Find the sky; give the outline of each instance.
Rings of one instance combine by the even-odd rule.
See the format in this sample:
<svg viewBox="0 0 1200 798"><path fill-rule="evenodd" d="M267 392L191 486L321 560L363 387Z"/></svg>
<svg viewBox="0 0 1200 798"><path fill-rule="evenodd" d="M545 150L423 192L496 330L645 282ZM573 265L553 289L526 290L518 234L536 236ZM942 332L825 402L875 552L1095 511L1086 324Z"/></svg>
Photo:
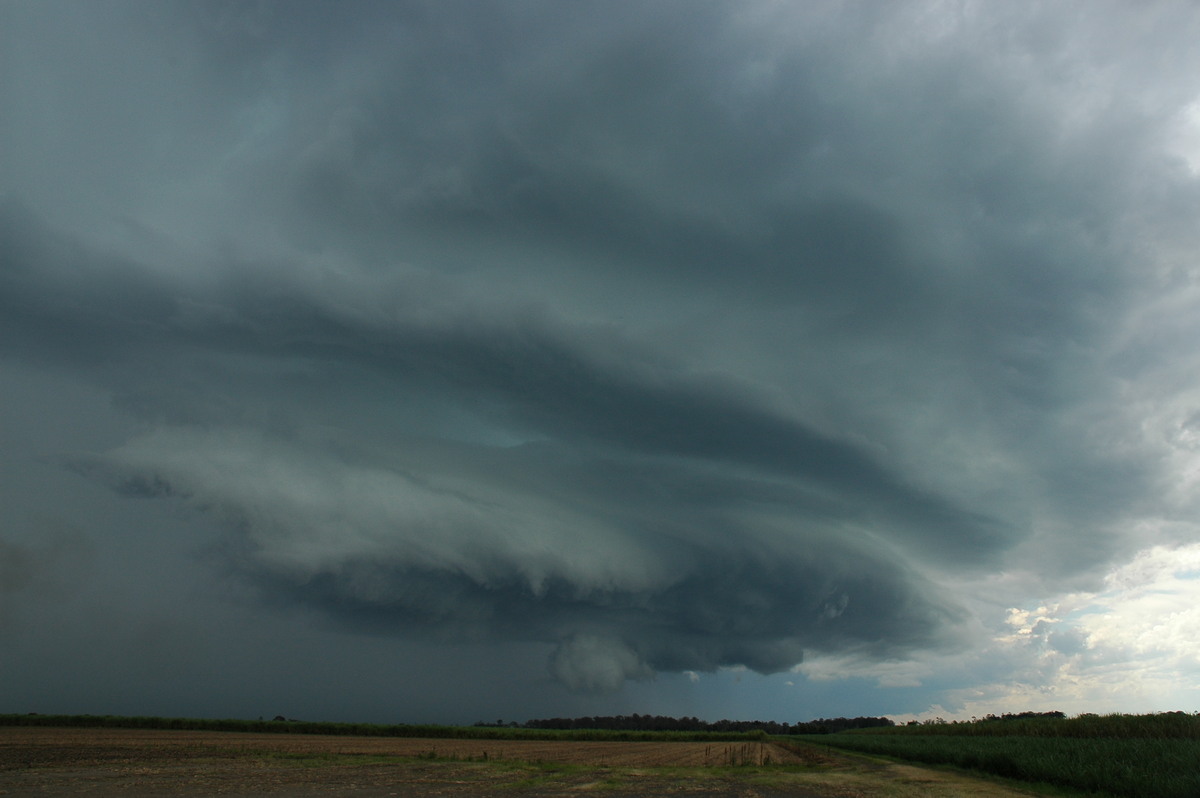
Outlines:
<svg viewBox="0 0 1200 798"><path fill-rule="evenodd" d="M1200 9L1187 2L455 2L0 1L0 711L444 723L635 713L798 722L820 717L962 718L1019 711L1118 712L1200 711L1200 494Z"/></svg>

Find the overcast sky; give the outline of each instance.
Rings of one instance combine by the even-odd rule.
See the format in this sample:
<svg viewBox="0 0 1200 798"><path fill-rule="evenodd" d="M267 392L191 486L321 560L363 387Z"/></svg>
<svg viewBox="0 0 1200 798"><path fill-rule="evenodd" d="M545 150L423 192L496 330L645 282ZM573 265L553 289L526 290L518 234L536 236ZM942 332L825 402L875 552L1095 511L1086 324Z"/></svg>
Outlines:
<svg viewBox="0 0 1200 798"><path fill-rule="evenodd" d="M157 2L0 0L0 711L449 722L631 712L800 721L824 715L955 716L1034 709L1079 712L1200 710L1200 12L1192 3L826 2Z"/></svg>

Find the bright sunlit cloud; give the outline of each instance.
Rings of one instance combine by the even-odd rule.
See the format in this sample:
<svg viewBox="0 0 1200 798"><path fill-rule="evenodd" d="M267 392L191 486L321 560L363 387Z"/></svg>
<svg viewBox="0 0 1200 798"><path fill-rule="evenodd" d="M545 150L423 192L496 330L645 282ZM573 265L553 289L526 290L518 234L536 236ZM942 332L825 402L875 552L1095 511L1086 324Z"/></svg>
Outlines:
<svg viewBox="0 0 1200 798"><path fill-rule="evenodd" d="M1200 544L1172 548L1159 546L1139 552L1133 560L1106 575L1102 589L1061 595L1033 606L1008 609L1004 625L985 648L966 657L971 662L1006 661L1006 674L1017 678L951 690L926 711L899 715L901 720L934 718L963 719L1007 712L1059 710L1071 715L1086 712L1161 712L1194 705L1200 698ZM875 670L881 687L896 683L891 672L906 666ZM947 670L947 662L921 670L925 678ZM816 671L825 678L833 678L828 672Z"/></svg>

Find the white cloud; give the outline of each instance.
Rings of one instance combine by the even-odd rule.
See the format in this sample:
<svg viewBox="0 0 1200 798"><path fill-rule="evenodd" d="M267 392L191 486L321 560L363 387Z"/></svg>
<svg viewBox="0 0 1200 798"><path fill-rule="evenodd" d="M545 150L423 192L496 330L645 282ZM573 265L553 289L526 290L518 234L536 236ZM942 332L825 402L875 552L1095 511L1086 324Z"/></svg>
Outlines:
<svg viewBox="0 0 1200 798"><path fill-rule="evenodd" d="M1138 553L1131 561L1109 572L1100 590L1068 593L1043 602L1009 610L1003 626L984 649L970 654L971 662L1006 662L1009 676L966 688L947 690L936 705L911 717L964 718L992 713L1060 710L1072 715L1084 712L1150 712L1194 709L1200 701L1200 543L1177 547L1155 546ZM884 685L890 673L901 666L870 668ZM934 677L937 665L909 666Z"/></svg>

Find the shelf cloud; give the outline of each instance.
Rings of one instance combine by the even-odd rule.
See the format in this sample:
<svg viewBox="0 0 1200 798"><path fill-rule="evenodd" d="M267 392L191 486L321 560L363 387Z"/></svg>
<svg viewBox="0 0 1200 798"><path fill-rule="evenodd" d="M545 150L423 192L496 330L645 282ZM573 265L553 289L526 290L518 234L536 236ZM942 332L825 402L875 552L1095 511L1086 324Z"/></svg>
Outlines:
<svg viewBox="0 0 1200 798"><path fill-rule="evenodd" d="M0 368L12 390L6 472L55 489L10 488L14 516L0 536L0 633L40 651L32 619L50 616L46 516L89 551L97 585L151 567L218 580L256 620L298 613L329 638L522 650L523 696L548 679L594 703L665 680L702 691L711 673L822 674L822 661L862 674L970 656L1002 635L1007 611L1094 588L1144 550L1164 551L1196 541L1195 241L1200 137L1193 81L1200 16L1185 5L1011 7L948 3L802 5L698 3L206 3L16 5L0 11L5 56L0 186ZM1062 657L1087 655L1083 637L1059 630L1049 637ZM216 615L235 611L199 586Z"/></svg>

